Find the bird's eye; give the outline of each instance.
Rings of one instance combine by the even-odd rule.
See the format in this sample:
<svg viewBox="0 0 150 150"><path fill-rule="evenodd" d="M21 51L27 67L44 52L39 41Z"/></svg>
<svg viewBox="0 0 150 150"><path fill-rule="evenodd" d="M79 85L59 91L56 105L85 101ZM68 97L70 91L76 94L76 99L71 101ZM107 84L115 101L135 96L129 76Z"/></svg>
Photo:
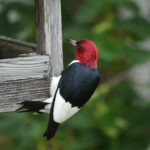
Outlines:
<svg viewBox="0 0 150 150"><path fill-rule="evenodd" d="M84 47L80 44L77 44L78 48L82 48Z"/></svg>

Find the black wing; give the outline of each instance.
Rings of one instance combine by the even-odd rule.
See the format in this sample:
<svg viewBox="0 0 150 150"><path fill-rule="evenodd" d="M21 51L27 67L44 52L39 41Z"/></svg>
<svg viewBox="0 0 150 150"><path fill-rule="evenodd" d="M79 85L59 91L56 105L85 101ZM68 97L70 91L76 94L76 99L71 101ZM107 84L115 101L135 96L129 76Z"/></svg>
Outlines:
<svg viewBox="0 0 150 150"><path fill-rule="evenodd" d="M87 102L94 92L98 85L100 80L100 76L97 70L98 69L92 69L83 65L79 63L75 63L71 65L63 72L57 88L60 88L60 93L61 95L64 99L72 104L72 106L76 106L81 107Z"/></svg>

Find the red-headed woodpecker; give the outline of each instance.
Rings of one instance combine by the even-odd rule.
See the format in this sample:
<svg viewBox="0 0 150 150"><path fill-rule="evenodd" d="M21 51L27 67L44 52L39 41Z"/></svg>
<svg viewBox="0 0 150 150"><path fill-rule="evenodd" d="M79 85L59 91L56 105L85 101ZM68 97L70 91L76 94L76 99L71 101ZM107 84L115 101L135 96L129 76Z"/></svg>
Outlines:
<svg viewBox="0 0 150 150"><path fill-rule="evenodd" d="M50 113L47 131L45 132L44 136L46 136L48 140L52 138L54 136L59 125L68 119L80 110L80 109L90 98L94 92L98 85L100 80L100 76L97 70L97 57L98 57L96 44L90 40L85 39L83 40L76 41L69 39L68 38L68 42L74 46L76 51L76 56L75 60L70 63L67 68L63 71L61 75L57 77L52 77L50 88L51 97L48 99L42 102L36 101L25 101L21 103L22 107L17 110L23 112L31 111L41 113Z"/></svg>

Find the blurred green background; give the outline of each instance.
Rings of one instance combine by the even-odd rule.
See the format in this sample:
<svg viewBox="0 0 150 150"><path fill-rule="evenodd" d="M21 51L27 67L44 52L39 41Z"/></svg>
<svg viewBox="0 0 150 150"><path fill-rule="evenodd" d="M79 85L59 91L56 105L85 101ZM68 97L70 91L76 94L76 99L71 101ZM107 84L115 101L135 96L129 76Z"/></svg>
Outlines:
<svg viewBox="0 0 150 150"><path fill-rule="evenodd" d="M63 39L70 38L77 40L86 38L92 40L97 44L99 56L98 67L102 80L97 90L91 99L80 112L61 125L55 137L48 143L42 136L47 126L48 119L48 115L43 115L33 116L32 113L10 113L0 114L0 150L150 150L150 97L143 92L150 89L150 80L144 80L146 73L143 73L143 70L139 70L139 73L132 72L136 66L140 66L144 67L150 59L150 46L143 46L143 42L150 38L150 22L143 14L141 8L136 2L136 0L132 1L126 0L62 0L62 15ZM3 35L35 43L35 13L34 2L30 0L0 0L0 35ZM66 66L75 56L75 52L71 46L67 44L64 39L63 47L64 57L64 65Z"/></svg>

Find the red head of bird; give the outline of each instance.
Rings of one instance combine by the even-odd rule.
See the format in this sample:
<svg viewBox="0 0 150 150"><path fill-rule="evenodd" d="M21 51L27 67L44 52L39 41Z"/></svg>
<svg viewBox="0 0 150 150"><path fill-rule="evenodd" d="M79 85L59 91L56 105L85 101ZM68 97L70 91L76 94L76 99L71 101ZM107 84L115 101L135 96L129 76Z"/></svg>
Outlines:
<svg viewBox="0 0 150 150"><path fill-rule="evenodd" d="M97 57L98 57L96 44L93 41L85 39L77 41L69 39L68 38L69 43L70 43L75 46L76 52L76 60L78 60L78 61L86 66L91 68L92 69L96 69L97 67Z"/></svg>

